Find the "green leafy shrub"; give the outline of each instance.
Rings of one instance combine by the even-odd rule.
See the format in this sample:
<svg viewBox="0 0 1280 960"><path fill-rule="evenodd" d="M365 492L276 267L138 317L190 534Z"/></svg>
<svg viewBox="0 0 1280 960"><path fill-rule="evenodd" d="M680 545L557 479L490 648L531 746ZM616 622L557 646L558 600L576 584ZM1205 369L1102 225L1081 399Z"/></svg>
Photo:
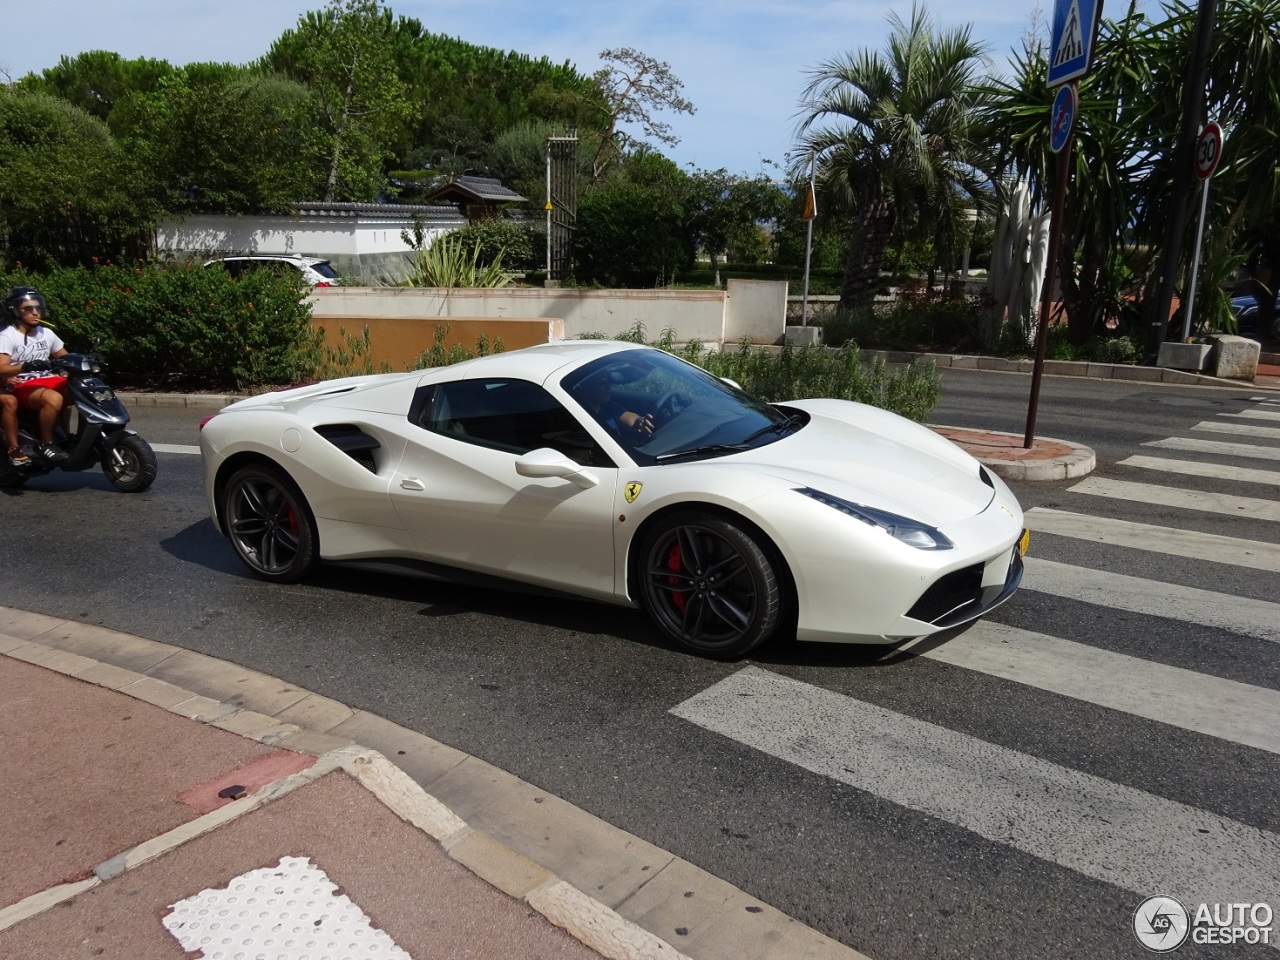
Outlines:
<svg viewBox="0 0 1280 960"><path fill-rule="evenodd" d="M524 224L498 217L488 217L473 221L454 234L465 246L477 248L479 263L487 265L495 262L504 263L512 269L523 270L536 265L532 231ZM545 242L545 232L541 235Z"/></svg>
<svg viewBox="0 0 1280 960"><path fill-rule="evenodd" d="M433 345L413 360L410 369L416 370L450 365L477 357L504 352L505 347L501 337L495 337L492 342L483 333L478 337L474 351L455 343L447 348L445 344L450 327L442 324L436 328Z"/></svg>
<svg viewBox="0 0 1280 960"><path fill-rule="evenodd" d="M1122 364L1135 363L1142 355L1142 351L1137 342L1129 336L1118 336L1093 341L1091 352L1091 359L1103 363Z"/></svg>
<svg viewBox="0 0 1280 960"><path fill-rule="evenodd" d="M926 293L905 296L893 302L855 311L839 311L821 320L825 344L839 346L851 342L867 347L901 350L971 351L977 348L980 338L982 304L978 299Z"/></svg>
<svg viewBox="0 0 1280 960"><path fill-rule="evenodd" d="M736 351L708 351L696 340L677 350L674 330L666 327L657 341L646 341L644 324L638 321L626 331L611 338L601 334L583 334L578 339L611 339L648 344L676 355L699 366L718 377L731 379L752 395L769 402L822 397L850 400L877 406L922 423L940 402L941 378L932 364L919 364L893 369L880 360L865 364L857 345L850 344L839 350L809 345L797 349L788 344L775 351L758 347L745 339Z"/></svg>
<svg viewBox="0 0 1280 960"><path fill-rule="evenodd" d="M314 374L321 355L322 338L310 325L310 308L301 276L278 276L269 271L249 271L236 280L223 270L194 265L102 264L87 267L56 268L43 274L21 269L0 274L0 287L28 284L37 287L49 302L51 324L72 351L97 350L108 359L113 384L182 390L232 387L242 389L295 382Z"/></svg>
<svg viewBox="0 0 1280 960"><path fill-rule="evenodd" d="M822 397L843 399L880 407L922 423L940 401L941 379L933 365L913 365L892 370L881 360L865 363L857 346L850 344L835 352L825 347L807 345L798 349L786 344L776 353L754 347L746 340L737 352L719 351L705 353L696 358L685 355L715 375L734 380L748 393L770 402Z"/></svg>
<svg viewBox="0 0 1280 960"><path fill-rule="evenodd" d="M465 240L460 232L442 235L428 247L418 250L411 273L403 285L413 287L456 288L500 288L510 285L513 279L512 275L503 269L503 255L501 249L487 262L482 261L480 240Z"/></svg>

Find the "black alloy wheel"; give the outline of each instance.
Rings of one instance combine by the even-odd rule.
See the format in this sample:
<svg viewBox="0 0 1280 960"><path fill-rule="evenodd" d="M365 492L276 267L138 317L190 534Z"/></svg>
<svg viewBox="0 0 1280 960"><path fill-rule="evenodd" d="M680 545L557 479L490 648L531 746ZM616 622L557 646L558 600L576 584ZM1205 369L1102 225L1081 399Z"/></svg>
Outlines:
<svg viewBox="0 0 1280 960"><path fill-rule="evenodd" d="M239 470L228 480L223 499L224 524L232 544L240 558L258 576L275 582L290 583L299 581L312 572L319 562L318 538L314 518L300 490L281 470L265 465L252 465Z"/></svg>
<svg viewBox="0 0 1280 960"><path fill-rule="evenodd" d="M742 656L772 635L781 619L782 589L769 556L752 535L730 522L703 513L686 513L663 520L646 538L640 553L643 604L659 627L683 645L710 657L730 659Z"/></svg>

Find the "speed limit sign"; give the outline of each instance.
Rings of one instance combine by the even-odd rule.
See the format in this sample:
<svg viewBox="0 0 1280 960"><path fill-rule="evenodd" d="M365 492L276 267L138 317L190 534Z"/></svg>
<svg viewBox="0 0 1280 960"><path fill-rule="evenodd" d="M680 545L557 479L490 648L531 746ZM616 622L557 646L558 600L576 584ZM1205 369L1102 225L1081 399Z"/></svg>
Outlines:
<svg viewBox="0 0 1280 960"><path fill-rule="evenodd" d="M1223 146L1223 132L1220 126L1215 122L1210 122L1204 128L1197 139L1195 147L1194 161L1195 173L1202 180L1206 180L1212 176L1220 160Z"/></svg>

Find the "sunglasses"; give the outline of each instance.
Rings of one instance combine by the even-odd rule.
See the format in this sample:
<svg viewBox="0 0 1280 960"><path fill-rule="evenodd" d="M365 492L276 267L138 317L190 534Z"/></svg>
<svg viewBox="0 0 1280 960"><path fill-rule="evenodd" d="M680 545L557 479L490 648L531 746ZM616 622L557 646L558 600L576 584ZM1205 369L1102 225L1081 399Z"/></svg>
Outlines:
<svg viewBox="0 0 1280 960"><path fill-rule="evenodd" d="M37 305L25 305L20 307L20 310L25 313L39 313L41 308Z"/></svg>

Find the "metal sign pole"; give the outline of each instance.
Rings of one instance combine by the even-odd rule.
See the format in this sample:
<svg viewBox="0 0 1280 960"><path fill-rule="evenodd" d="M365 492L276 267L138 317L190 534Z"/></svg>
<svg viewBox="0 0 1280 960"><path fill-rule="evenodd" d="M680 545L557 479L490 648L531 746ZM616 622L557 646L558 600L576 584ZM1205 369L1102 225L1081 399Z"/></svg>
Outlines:
<svg viewBox="0 0 1280 960"><path fill-rule="evenodd" d="M1194 310L1197 287L1197 283L1209 193L1210 180L1206 179L1203 183L1201 204L1195 244L1191 276L1182 334L1182 340L1185 344L1189 339Z"/></svg>
<svg viewBox="0 0 1280 960"><path fill-rule="evenodd" d="M807 222L807 231L802 310L802 327L807 327L809 311L810 266L812 242L813 224L816 217L816 192L814 180L816 165L816 153L811 159L810 177L807 189L806 203L803 215Z"/></svg>
<svg viewBox="0 0 1280 960"><path fill-rule="evenodd" d="M1067 130L1061 134L1066 139L1058 155L1058 170L1051 216L1046 271L1042 291L1033 374L1023 447L1029 449L1033 446L1040 389L1047 349L1047 338L1061 237L1063 212L1068 185L1074 138L1072 134L1076 109L1073 105L1067 124ZM1075 83L1071 82L1069 96L1074 104L1076 100ZM1060 118L1055 116L1051 123L1061 122ZM1051 137L1057 134L1051 130Z"/></svg>

